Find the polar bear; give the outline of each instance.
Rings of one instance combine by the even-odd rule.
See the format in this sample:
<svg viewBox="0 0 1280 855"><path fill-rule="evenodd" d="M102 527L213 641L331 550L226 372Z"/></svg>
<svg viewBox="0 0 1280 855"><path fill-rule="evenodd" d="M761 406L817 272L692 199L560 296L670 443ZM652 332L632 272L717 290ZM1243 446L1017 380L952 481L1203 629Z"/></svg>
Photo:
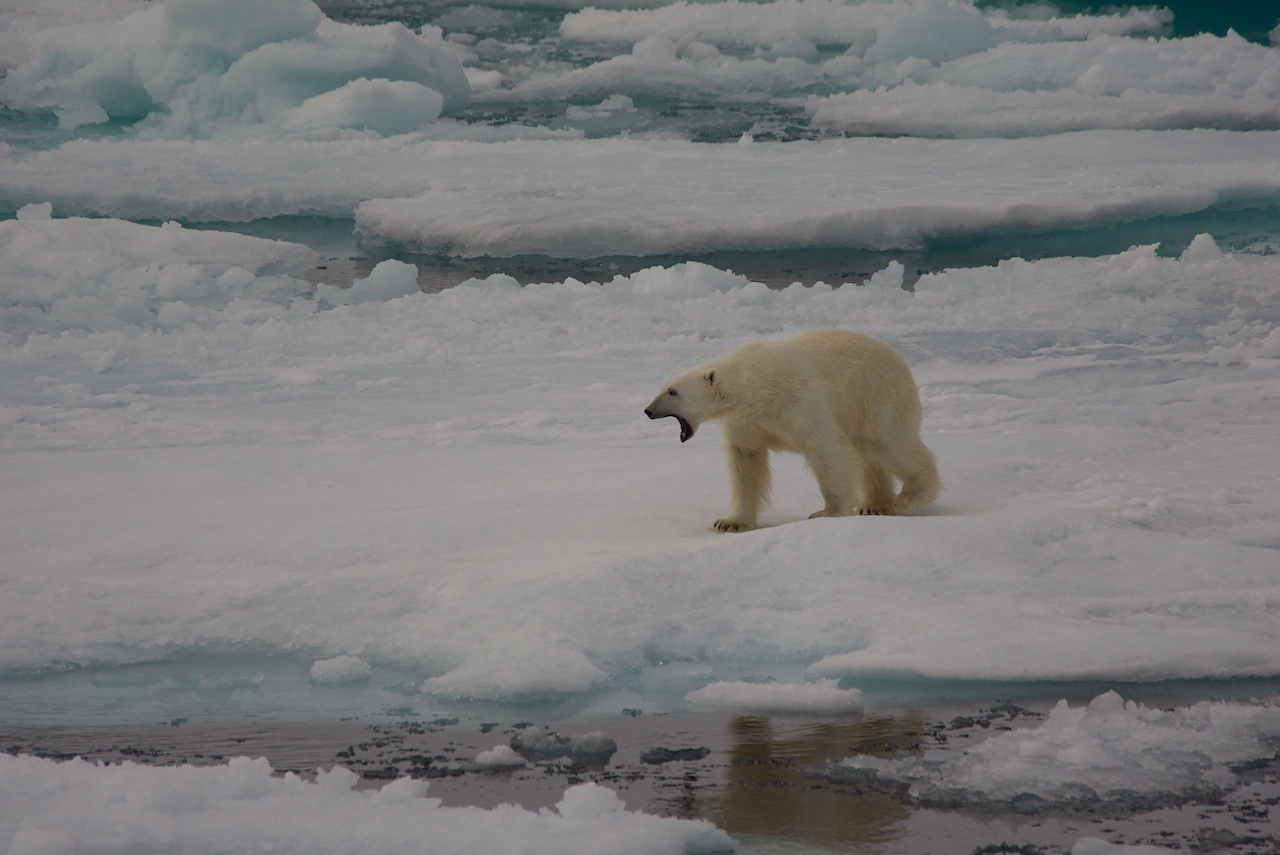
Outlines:
<svg viewBox="0 0 1280 855"><path fill-rule="evenodd" d="M848 330L826 329L802 333L789 340L752 343L672 378L644 412L651 419L673 417L679 422L681 442L689 441L704 421L721 421L732 496L730 515L715 521L711 528L729 533L755 529L758 515L770 492L769 450L801 453L818 481L825 505L810 518L859 514L910 514L932 503L941 489L935 457L919 438L922 416L919 393L907 363L892 347L870 336ZM895 477L903 483L895 494Z"/></svg>

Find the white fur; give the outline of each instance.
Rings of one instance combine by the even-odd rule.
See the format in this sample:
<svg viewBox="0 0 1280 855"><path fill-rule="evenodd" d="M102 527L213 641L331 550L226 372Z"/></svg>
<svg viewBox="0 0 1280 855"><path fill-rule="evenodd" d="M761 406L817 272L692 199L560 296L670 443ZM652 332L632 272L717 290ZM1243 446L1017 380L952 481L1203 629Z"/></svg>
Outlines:
<svg viewBox="0 0 1280 855"><path fill-rule="evenodd" d="M819 485L825 505L811 517L863 514L910 514L932 503L941 488L934 456L920 439L921 408L917 387L906 363L896 351L877 339L851 331L830 329L807 332L786 341L754 343L672 378L646 411L650 418L675 417L682 421L682 440L690 439L702 423L718 419L722 426L732 494L731 512L711 526L720 531L746 531L756 527L758 514L770 491L769 451L778 450L803 454ZM903 483L895 493L895 478Z"/></svg>

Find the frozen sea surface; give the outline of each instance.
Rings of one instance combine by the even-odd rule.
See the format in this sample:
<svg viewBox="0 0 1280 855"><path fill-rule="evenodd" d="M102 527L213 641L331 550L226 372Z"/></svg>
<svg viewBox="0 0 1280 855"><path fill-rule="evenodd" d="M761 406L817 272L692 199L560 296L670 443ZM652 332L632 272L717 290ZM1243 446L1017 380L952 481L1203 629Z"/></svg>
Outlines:
<svg viewBox="0 0 1280 855"><path fill-rule="evenodd" d="M1274 433L1280 410L1280 112L1279 17L1240 6L1233 31L1182 6L1104 9L928 0L466 5L0 0L0 616L0 841L10 852L281 851L569 851L702 852L848 849L1019 840L1047 851L1109 852L1107 840L1256 851L1273 844L1280 634L1280 464ZM730 537L706 530L728 502L714 431L686 445L641 412L665 377L747 342L822 326L854 327L889 341L912 365L946 488L923 516L807 521L821 499L798 460L778 459L775 497L759 531ZM372 740L289 754L283 741L253 743L276 764L244 758L200 768L181 741L154 755L130 747L199 731L224 741L201 762L236 756L237 728L358 728L400 719L458 785L407 778L426 754L411 752L389 773ZM629 771L525 757L492 726L561 727L568 746L615 744ZM763 814L749 797L707 798L709 779L782 796L789 812ZM1132 823L1111 833L1063 815L1084 805ZM432 728L485 741L430 745ZM786 767L793 778L736 777ZM921 709L957 715L941 729Z"/></svg>
<svg viewBox="0 0 1280 855"><path fill-rule="evenodd" d="M571 281L522 287L499 275L432 295L360 284L342 306L286 271L310 260L306 248L237 235L102 220L29 218L0 223L6 290L6 545L13 560L1 655L12 671L147 661L215 644L352 656L420 670L424 690L450 697L496 698L584 691L660 660L802 660L817 677L895 674L974 679L1158 679L1273 675L1277 666L1271 435L1277 343L1273 256L1226 254L1206 235L1175 259L1143 246L1109 258L1018 261L924 276L907 293L901 265L890 265L861 287L795 286L779 291L701 264L646 270L602 284ZM893 342L913 364L948 488L936 511L922 518L788 524L812 511L812 486L798 465L784 473L767 529L741 538L714 538L704 530L725 499L717 451L673 444L668 426L633 416L665 375L751 339L824 324L859 327ZM388 260L374 272L394 287L401 276Z"/></svg>

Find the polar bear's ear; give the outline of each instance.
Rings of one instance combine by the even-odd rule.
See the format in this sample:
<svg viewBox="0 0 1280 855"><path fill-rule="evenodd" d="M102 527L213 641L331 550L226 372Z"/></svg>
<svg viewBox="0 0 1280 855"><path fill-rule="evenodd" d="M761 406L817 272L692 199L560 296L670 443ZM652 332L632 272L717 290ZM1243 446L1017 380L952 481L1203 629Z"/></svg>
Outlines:
<svg viewBox="0 0 1280 855"><path fill-rule="evenodd" d="M714 386L716 382L716 374L715 370L710 370L704 375L706 380L709 384Z"/></svg>

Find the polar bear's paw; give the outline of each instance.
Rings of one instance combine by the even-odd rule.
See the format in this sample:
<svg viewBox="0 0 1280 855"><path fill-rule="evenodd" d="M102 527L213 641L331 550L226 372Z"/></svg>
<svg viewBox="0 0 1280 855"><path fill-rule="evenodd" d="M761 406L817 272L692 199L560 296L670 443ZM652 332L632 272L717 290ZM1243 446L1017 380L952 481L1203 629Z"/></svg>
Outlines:
<svg viewBox="0 0 1280 855"><path fill-rule="evenodd" d="M837 508L826 508L810 515L810 519L864 515L892 515L894 512L892 508L880 506L869 506L845 510Z"/></svg>
<svg viewBox="0 0 1280 855"><path fill-rule="evenodd" d="M891 507L877 506L868 506L854 509L846 512L836 509L824 509L810 515L809 519L815 519L827 517L838 517L858 515L894 515L896 511Z"/></svg>
<svg viewBox="0 0 1280 855"><path fill-rule="evenodd" d="M722 518L717 520L712 524L711 529L715 531L726 532L744 532L752 530L756 528L755 523L733 518Z"/></svg>

